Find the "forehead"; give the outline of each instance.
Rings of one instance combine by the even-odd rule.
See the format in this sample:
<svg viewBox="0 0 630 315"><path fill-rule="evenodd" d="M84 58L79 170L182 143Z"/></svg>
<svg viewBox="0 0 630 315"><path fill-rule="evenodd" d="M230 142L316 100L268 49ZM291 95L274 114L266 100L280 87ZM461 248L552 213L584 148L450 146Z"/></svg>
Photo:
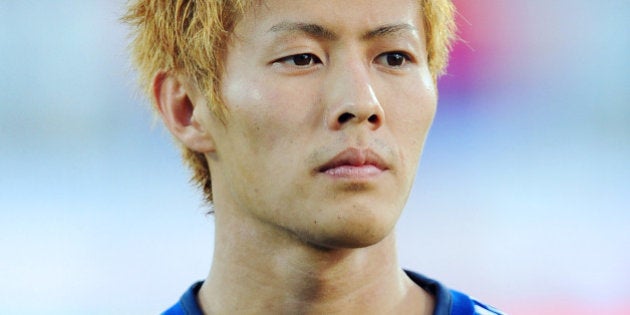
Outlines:
<svg viewBox="0 0 630 315"><path fill-rule="evenodd" d="M342 35L347 33L360 32L364 33L385 25L399 25L408 24L422 33L422 16L419 0L319 0L315 1L299 0L266 0L257 1L246 10L244 15L237 25L235 33L239 35L249 35L246 33L267 33L280 30L288 30L278 25L294 25L300 23L321 26L337 35Z"/></svg>

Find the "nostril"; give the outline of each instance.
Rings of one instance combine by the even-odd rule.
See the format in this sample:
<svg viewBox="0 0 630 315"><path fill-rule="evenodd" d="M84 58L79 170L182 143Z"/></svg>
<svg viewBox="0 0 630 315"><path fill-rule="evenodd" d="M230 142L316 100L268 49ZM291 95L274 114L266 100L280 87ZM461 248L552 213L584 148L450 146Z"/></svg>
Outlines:
<svg viewBox="0 0 630 315"><path fill-rule="evenodd" d="M338 117L338 121L340 124L344 124L344 123L349 121L350 120L356 116L348 112L344 113Z"/></svg>
<svg viewBox="0 0 630 315"><path fill-rule="evenodd" d="M378 123L379 121L379 117L375 114L374 114L372 115L368 118L368 121L371 123Z"/></svg>

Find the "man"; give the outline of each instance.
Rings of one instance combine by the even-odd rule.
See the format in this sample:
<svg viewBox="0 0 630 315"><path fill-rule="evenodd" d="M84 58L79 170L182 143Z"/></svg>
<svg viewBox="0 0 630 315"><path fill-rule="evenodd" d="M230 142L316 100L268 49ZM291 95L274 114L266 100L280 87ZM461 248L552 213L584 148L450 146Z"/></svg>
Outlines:
<svg viewBox="0 0 630 315"><path fill-rule="evenodd" d="M444 68L453 31L453 8L449 0L336 0L190 1L138 0L131 4L125 20L135 27L134 55L142 80L167 128L173 133L214 211L216 226L214 261L207 279L192 286L167 314L493 314L498 313L458 292L447 289L437 282L398 267L393 230L409 194L422 148L436 109L437 95L435 81Z"/></svg>

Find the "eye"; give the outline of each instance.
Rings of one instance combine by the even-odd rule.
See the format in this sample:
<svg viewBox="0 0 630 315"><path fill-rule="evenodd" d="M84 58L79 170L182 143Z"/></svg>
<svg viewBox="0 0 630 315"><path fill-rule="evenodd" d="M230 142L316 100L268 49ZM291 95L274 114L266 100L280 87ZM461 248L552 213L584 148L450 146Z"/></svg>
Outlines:
<svg viewBox="0 0 630 315"><path fill-rule="evenodd" d="M406 53L400 52L388 52L380 55L376 58L376 62L383 65L390 67L399 68L403 66L407 63L411 61L411 59Z"/></svg>
<svg viewBox="0 0 630 315"><path fill-rule="evenodd" d="M299 54L284 57L273 62L276 63L282 63L297 67L307 67L322 63L322 62L318 57L313 54L307 53Z"/></svg>

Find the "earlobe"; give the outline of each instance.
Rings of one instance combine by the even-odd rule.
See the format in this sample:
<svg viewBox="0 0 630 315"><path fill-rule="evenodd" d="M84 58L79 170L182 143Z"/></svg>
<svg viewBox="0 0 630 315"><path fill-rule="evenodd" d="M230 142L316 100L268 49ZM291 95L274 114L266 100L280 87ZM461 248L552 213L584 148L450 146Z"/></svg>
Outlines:
<svg viewBox="0 0 630 315"><path fill-rule="evenodd" d="M172 73L164 71L160 71L155 76L153 82L153 95L159 113L165 125L170 131L183 145L196 152L207 153L214 151L214 142L211 135L195 115L195 108L198 106L206 106L204 98L199 97L199 93L191 90L193 87L187 86L182 80Z"/></svg>

